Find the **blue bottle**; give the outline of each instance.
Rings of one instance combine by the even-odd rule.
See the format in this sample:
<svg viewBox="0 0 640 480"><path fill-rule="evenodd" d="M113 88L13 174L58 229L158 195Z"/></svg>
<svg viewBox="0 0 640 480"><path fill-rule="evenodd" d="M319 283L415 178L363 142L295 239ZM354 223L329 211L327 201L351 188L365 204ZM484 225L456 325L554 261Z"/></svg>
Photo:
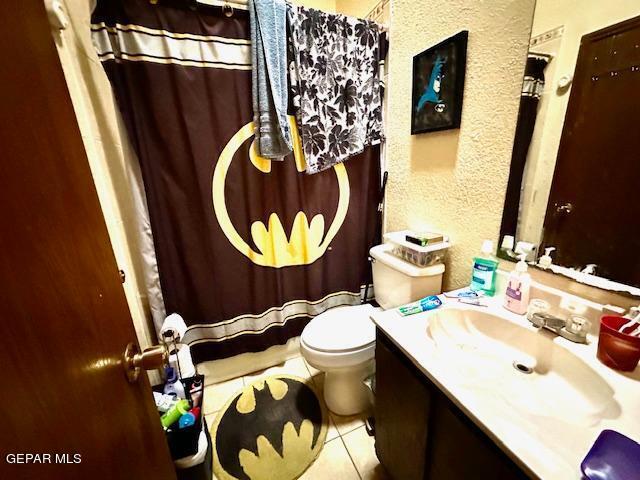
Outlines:
<svg viewBox="0 0 640 480"><path fill-rule="evenodd" d="M166 381L163 392L165 394L171 395L176 397L182 399L186 398L184 387L177 374L177 373L173 367L166 367L165 374L166 372Z"/></svg>

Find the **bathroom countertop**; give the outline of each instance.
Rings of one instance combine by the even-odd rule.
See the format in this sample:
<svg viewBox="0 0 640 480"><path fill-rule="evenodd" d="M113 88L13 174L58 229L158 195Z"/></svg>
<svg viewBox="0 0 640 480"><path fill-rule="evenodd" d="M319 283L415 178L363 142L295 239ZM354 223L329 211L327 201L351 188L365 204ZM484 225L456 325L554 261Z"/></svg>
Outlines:
<svg viewBox="0 0 640 480"><path fill-rule="evenodd" d="M614 371L601 363L596 358L597 338L590 336L588 345L573 343L561 337L554 338L553 342L573 353L599 374L613 388L616 407L602 419L597 419L587 426L573 422L518 411L487 385L473 386L471 382L463 382L445 362L426 331L432 312L425 312L406 317L401 317L395 309L373 313L371 319L417 367L511 458L533 478L566 480L582 478L579 465L601 431L605 429L612 429L640 442L640 366L635 371L626 373ZM498 313L506 320L536 330L523 315L517 315L507 311L502 306L502 297L498 296L485 300L486 307L463 307ZM462 305L458 301L441 297L445 303L437 311Z"/></svg>

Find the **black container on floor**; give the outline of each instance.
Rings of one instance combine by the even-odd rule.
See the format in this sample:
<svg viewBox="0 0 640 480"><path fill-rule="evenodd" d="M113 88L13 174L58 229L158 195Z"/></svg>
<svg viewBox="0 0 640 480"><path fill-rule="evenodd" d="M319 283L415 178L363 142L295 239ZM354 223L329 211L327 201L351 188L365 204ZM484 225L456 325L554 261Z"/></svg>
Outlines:
<svg viewBox="0 0 640 480"><path fill-rule="evenodd" d="M203 462L190 468L182 469L176 469L176 472L178 480L210 480L213 478L212 463L212 444L210 434L205 420L204 425L207 442L207 452Z"/></svg>
<svg viewBox="0 0 640 480"><path fill-rule="evenodd" d="M177 422L168 429L165 432L171 456L174 460L194 455L198 450L198 440L203 427L203 419L204 405L203 406L204 397L203 390L200 399L200 414L194 425L180 429ZM204 375L196 375L182 379L187 400L192 401L190 393L191 388L194 382L200 381L204 390ZM154 387L155 391L162 392L163 386Z"/></svg>

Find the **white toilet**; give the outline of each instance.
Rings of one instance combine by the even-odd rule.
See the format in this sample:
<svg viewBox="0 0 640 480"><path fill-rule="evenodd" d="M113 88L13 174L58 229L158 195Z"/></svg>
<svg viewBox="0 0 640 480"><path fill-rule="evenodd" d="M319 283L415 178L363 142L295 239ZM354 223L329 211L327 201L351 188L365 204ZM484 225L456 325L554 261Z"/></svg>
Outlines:
<svg viewBox="0 0 640 480"><path fill-rule="evenodd" d="M329 410L339 415L351 415L365 411L371 407L373 398L371 391L363 381L374 372L375 327L369 316L376 310L372 305L363 305L338 307L329 310L312 319L302 332L300 344L303 357L312 367L325 372L324 389L324 398ZM390 254L391 246L382 244L372 248L369 252L373 258L373 278L375 297L383 309L393 308L441 292L444 265L440 264L427 267L417 267Z"/></svg>

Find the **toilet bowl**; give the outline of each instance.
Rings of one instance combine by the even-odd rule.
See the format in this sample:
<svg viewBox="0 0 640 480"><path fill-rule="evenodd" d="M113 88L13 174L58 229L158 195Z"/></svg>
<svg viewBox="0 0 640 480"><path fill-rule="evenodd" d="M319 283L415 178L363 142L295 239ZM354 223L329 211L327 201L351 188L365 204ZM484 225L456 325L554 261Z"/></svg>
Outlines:
<svg viewBox="0 0 640 480"><path fill-rule="evenodd" d="M375 327L369 316L376 310L370 304L355 306L346 306L334 308L323 313L311 320L302 333L300 342L302 355L311 366L325 373L324 386L324 398L329 410L340 415L350 415L367 410L372 404L372 392L363 381L373 373L373 363L375 347Z"/></svg>
<svg viewBox="0 0 640 480"><path fill-rule="evenodd" d="M301 352L308 364L325 373L324 388L325 402L329 410L339 415L352 415L369 410L373 404L373 395L370 388L363 382L374 372L375 338L375 326L369 317L378 309L365 303L364 305L338 307L328 310L312 319L304 329L300 338ZM440 293L444 265L436 265L422 268L413 266L391 254L389 245L380 245L372 248L370 252L375 262L373 269L373 280L376 299L384 309L392 308L431 295Z"/></svg>

